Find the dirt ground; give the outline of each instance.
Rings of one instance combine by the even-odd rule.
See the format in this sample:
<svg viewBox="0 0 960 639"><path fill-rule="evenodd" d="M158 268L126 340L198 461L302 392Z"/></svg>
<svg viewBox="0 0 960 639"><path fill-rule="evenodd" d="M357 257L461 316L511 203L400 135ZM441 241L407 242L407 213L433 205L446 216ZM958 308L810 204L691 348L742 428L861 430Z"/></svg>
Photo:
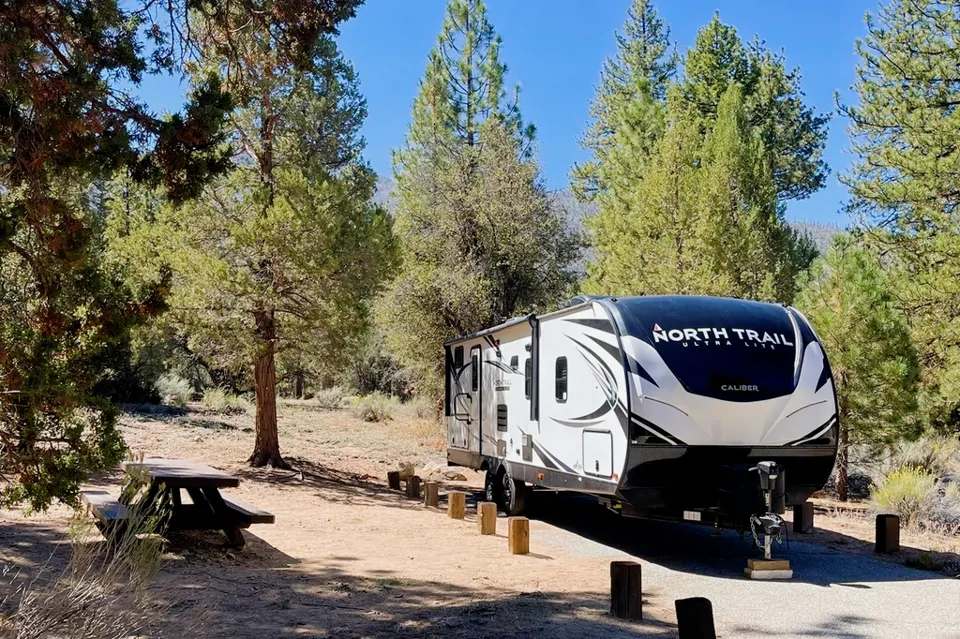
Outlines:
<svg viewBox="0 0 960 639"><path fill-rule="evenodd" d="M173 535L153 591L164 611L150 622L150 637L232 637L242 639L273 637L505 637L522 635L566 638L677 635L670 593L644 592L644 623L622 623L609 616L609 558L550 543L549 525L536 519L531 522L531 554L517 557L507 552L506 519L499 519L496 536L479 536L473 515L460 522L386 488L385 476L401 462L444 462L444 438L436 424L405 415L381 424L362 423L348 411L325 411L308 403L284 402L280 415L280 447L295 470L250 469L245 462L253 445L252 416L204 413L199 407L155 413L131 412L124 417L122 428L130 450L148 455L198 460L242 477L237 495L276 514L276 524L251 526L243 550L228 549L220 533ZM44 515L29 516L0 510L0 561L29 573L61 562L70 510L57 506ZM872 552L872 519L819 501L814 542L843 547L851 552ZM903 533L902 542L913 549L889 561L900 561L922 550L935 550L948 571L960 548L956 541ZM467 471L467 481L446 482L440 493L453 489L477 491L483 477ZM95 483L117 492L120 475L114 472Z"/></svg>

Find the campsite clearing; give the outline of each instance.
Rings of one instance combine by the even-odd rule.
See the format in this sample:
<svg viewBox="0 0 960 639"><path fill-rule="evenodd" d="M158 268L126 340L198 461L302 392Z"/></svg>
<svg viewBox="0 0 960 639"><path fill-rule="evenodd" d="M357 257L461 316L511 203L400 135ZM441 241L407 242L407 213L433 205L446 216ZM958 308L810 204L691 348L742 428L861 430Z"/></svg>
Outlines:
<svg viewBox="0 0 960 639"><path fill-rule="evenodd" d="M797 577L778 585L742 579L743 564L756 553L732 531L715 538L708 527L617 520L588 499L546 496L545 514L530 516L530 554L513 556L507 551L507 519L498 518L496 535L479 535L471 500L466 522L447 518L444 501L435 510L386 487L386 473L406 460L418 466L443 459L443 433L429 422L402 415L384 423L365 423L346 411L325 411L306 402L285 402L281 408L279 441L294 471L253 470L244 463L252 445L252 417L177 410L126 414L122 424L130 449L151 455L192 458L241 478L240 487L224 490L272 511L276 524L250 527L243 550L229 549L220 533L175 534L153 591L165 604L152 622L150 636L238 637L291 636L328 637L590 637L675 636L674 599L702 595L712 599L720 636L807 635L862 637L904 636L947 637L960 622L960 611L940 603L960 600L960 580L903 567L899 558L875 558L869 550L870 521L855 514L817 515L816 526L835 530L791 538L790 556ZM43 516L27 517L4 511L0 532L3 562L16 562L26 576L36 571L63 541L70 512L59 506ZM609 616L609 562L638 557L643 567L643 623L620 622ZM479 490L483 477L467 470L467 481L445 481L440 490ZM120 472L101 479L100 488L116 487ZM918 546L918 538L904 533L904 546ZM67 556L61 544L52 566ZM956 549L943 555L955 561Z"/></svg>

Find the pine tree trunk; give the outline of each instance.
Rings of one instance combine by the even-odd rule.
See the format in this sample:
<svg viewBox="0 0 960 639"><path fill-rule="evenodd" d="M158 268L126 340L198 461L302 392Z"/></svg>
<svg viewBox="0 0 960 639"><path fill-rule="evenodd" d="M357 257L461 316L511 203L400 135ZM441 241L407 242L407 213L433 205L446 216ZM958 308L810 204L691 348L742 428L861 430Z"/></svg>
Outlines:
<svg viewBox="0 0 960 639"><path fill-rule="evenodd" d="M256 438L254 451L248 462L255 467L270 466L276 468L290 468L280 454L277 423L275 353L276 345L276 322L273 308L256 311L256 335L263 343L254 367L255 400L256 408Z"/></svg>
<svg viewBox="0 0 960 639"><path fill-rule="evenodd" d="M295 395L298 400L303 399L304 393L304 373L301 371L297 371L295 375Z"/></svg>
<svg viewBox="0 0 960 639"><path fill-rule="evenodd" d="M848 448L849 442L847 428L841 425L837 461L837 480L836 484L838 497L840 501L848 501Z"/></svg>

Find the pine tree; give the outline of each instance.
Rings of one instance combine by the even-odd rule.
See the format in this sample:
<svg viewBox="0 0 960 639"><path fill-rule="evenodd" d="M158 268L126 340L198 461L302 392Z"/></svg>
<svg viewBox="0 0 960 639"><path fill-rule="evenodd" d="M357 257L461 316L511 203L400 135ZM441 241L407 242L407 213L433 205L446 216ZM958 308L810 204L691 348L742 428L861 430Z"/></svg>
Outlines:
<svg viewBox="0 0 960 639"><path fill-rule="evenodd" d="M960 114L956 109L960 96L956 71L960 66L960 52L955 45L960 35L960 12L956 3L930 0L892 0L875 16L867 15L868 36L856 44L860 59L854 88L859 104L841 109L848 118L853 149L858 157L849 173L841 177L853 196L849 210L867 231L865 239L883 253L891 269L901 307L907 316L923 368L921 411L929 425L955 431L960 429L960 280L960 240L958 207L960 200Z"/></svg>
<svg viewBox="0 0 960 639"><path fill-rule="evenodd" d="M596 251L596 261L589 265L584 291L597 294L704 294L789 302L794 296L796 275L813 258L813 247L786 225L760 134L747 123L742 93L734 83L720 100L716 123L704 138L701 134L698 118L690 114L679 91L671 92L667 107L668 128L650 159L649 168L636 188L619 204L611 202L588 221Z"/></svg>
<svg viewBox="0 0 960 639"><path fill-rule="evenodd" d="M204 182L227 168L221 128L232 103L216 81L202 83L181 114L157 119L131 92L150 73L175 69L175 61L161 54L167 49L162 39L149 29L148 16L161 16L174 2L152 13L107 0L99 2L9 2L0 4L0 37L6 54L0 57L0 248L0 474L4 479L0 497L6 505L26 501L32 508L43 509L55 499L76 504L80 485L91 473L117 462L124 451L108 389L117 353L128 345L130 329L162 307L158 289L130 292L102 266L91 184L119 167L126 167L140 180L162 186L171 199L183 200L195 194Z"/></svg>
<svg viewBox="0 0 960 639"><path fill-rule="evenodd" d="M353 70L328 36L313 42L310 65L296 70L284 60L286 53L264 45L269 25L265 23L250 28L244 65L247 89L240 107L231 119L231 128L244 157L227 177L212 184L196 202L180 207L166 206L142 212L138 229L117 246L129 269L146 268L146 278L161 265L170 265L175 275L168 319L190 338L189 347L229 370L249 370L255 394L256 440L250 463L255 466L287 467L279 449L276 402L278 352L293 361L293 351L307 358L321 352L332 365L344 356L354 337L365 328L370 302L394 264L396 253L391 221L384 210L371 204L377 177L360 156L364 143L358 132L367 111Z"/></svg>
<svg viewBox="0 0 960 639"><path fill-rule="evenodd" d="M841 235L836 238L830 251L815 262L808 276L804 278L796 305L810 320L822 342L830 363L838 397L840 432L837 466L837 490L841 500L847 500L847 476L851 446L874 451L899 439L917 437L922 427L915 413L917 404L918 360L904 317L896 307L896 301L878 257L858 245L851 237Z"/></svg>
<svg viewBox="0 0 960 639"><path fill-rule="evenodd" d="M828 168L822 158L827 136L828 115L815 115L811 108L803 103L799 70L787 71L783 56L769 51L759 40L744 46L733 27L723 24L716 14L712 21L700 30L694 45L686 54L681 88L688 107L701 118L704 129L709 129L716 118L721 98L732 84L740 84L747 122L758 130L768 156L779 201L805 198L824 186Z"/></svg>
<svg viewBox="0 0 960 639"><path fill-rule="evenodd" d="M424 393L439 398L442 387L443 340L503 321L525 310L540 310L557 301L574 279L567 267L578 254L578 242L564 225L564 216L552 208L540 180L533 147L534 128L522 121L516 93L509 100L504 86L505 66L499 59L500 39L488 20L481 0L452 0L447 7L443 28L428 63L413 109L413 118L404 147L395 154L397 229L402 245L403 267L380 306L379 318L391 347L403 363L418 373Z"/></svg>
<svg viewBox="0 0 960 639"><path fill-rule="evenodd" d="M573 176L574 192L582 199L593 199L611 191L615 194L631 187L641 173L644 161L663 132L663 105L668 88L676 72L678 61L677 53L671 50L669 29L658 15L650 0L633 0L622 33L617 33L617 55L605 61L601 73L601 83L590 109L592 122L581 143L593 156L589 162L575 168Z"/></svg>

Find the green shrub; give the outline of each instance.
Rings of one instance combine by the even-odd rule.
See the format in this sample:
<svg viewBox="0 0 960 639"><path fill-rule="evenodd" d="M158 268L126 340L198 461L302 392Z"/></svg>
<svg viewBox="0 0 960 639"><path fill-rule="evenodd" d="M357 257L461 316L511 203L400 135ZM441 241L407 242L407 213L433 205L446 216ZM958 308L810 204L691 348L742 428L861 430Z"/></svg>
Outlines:
<svg viewBox="0 0 960 639"><path fill-rule="evenodd" d="M893 460L893 469L912 468L921 468L938 477L952 470L960 470L960 439L948 436L946 437L925 437L912 442L906 441L900 443L894 453Z"/></svg>
<svg viewBox="0 0 960 639"><path fill-rule="evenodd" d="M936 485L936 477L926 469L905 467L896 470L887 475L871 493L872 507L879 512L898 514L904 527L912 527L926 521L933 511L939 496Z"/></svg>
<svg viewBox="0 0 960 639"><path fill-rule="evenodd" d="M222 414L243 414L247 412L250 406L249 401L245 398L231 394L221 388L216 388L205 391L202 401L203 406L208 410Z"/></svg>
<svg viewBox="0 0 960 639"><path fill-rule="evenodd" d="M329 410L337 410L342 406L346 393L340 386L334 386L330 388L321 389L317 391L313 399L316 404L322 408Z"/></svg>
<svg viewBox="0 0 960 639"><path fill-rule="evenodd" d="M416 396L405 404L411 414L418 419L423 420L435 420L437 416L436 406L427 398L420 396Z"/></svg>
<svg viewBox="0 0 960 639"><path fill-rule="evenodd" d="M193 397L193 389L188 381L174 374L165 374L160 377L155 384L155 388L160 397L162 403L170 405L183 406Z"/></svg>
<svg viewBox="0 0 960 639"><path fill-rule="evenodd" d="M363 421L374 422L380 422L392 419L398 403L396 399L378 392L375 392L368 395L360 397L355 401L353 411L355 416Z"/></svg>
<svg viewBox="0 0 960 639"><path fill-rule="evenodd" d="M929 527L932 531L949 536L960 534L960 484L954 482L946 483L942 495L940 495L931 514Z"/></svg>

